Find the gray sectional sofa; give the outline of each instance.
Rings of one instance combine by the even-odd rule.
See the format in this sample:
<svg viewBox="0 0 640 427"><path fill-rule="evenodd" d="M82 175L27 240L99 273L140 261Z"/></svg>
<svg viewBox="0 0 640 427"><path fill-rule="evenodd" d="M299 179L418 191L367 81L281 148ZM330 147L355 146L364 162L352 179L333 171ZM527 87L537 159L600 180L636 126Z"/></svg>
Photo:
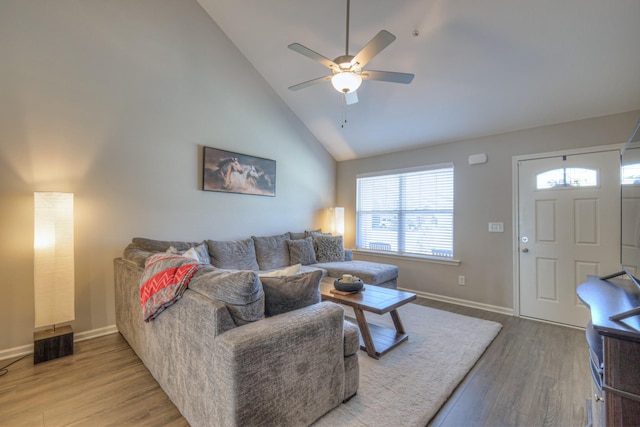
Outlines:
<svg viewBox="0 0 640 427"><path fill-rule="evenodd" d="M338 247L339 238L306 232L252 238L235 241L180 242L134 238L124 251L123 256L114 260L115 275L116 321L120 332L189 423L194 426L307 426L357 393L359 380L358 357L359 341L357 327L344 320L343 309L334 303L320 302L318 283L324 275L338 277L344 273L356 275L371 284L396 287L397 266L350 260L350 252ZM171 257L167 253L184 254L173 258L189 264L187 254L199 260L196 268L190 268L189 282L178 300L149 317L146 313L147 307L141 303L142 284L149 279L150 260ZM313 254L309 253L311 242Z"/></svg>

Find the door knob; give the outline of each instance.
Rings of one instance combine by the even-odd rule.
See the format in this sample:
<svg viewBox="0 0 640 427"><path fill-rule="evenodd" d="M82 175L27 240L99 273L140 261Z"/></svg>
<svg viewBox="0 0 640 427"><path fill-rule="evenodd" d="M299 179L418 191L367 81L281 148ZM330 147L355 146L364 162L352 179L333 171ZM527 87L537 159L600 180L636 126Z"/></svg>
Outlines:
<svg viewBox="0 0 640 427"><path fill-rule="evenodd" d="M523 247L522 252L525 253L529 252L528 248L524 248Z"/></svg>

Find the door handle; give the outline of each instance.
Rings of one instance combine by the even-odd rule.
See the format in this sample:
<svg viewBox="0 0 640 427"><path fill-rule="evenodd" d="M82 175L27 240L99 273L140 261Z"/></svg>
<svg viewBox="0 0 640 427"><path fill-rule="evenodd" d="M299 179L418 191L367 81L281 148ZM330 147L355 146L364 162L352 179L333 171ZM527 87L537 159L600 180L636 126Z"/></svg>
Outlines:
<svg viewBox="0 0 640 427"><path fill-rule="evenodd" d="M522 252L525 253L529 252L528 248L524 248L523 247Z"/></svg>

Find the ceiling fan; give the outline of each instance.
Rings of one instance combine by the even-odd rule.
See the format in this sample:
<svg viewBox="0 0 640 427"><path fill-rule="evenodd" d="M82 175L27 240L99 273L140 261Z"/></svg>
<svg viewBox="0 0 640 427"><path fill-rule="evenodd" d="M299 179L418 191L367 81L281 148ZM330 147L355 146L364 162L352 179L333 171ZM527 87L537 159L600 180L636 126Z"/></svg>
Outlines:
<svg viewBox="0 0 640 427"><path fill-rule="evenodd" d="M318 83L330 81L336 90L344 94L346 104L350 105L359 101L356 92L363 80L375 80L396 83L409 84L415 78L413 74L385 71L363 70L364 66L379 53L397 38L386 30L382 30L363 48L354 56L349 54L349 28L350 0L347 1L345 54L331 60L298 43L289 44L288 48L322 64L332 70L332 75L317 78L289 87L293 92Z"/></svg>

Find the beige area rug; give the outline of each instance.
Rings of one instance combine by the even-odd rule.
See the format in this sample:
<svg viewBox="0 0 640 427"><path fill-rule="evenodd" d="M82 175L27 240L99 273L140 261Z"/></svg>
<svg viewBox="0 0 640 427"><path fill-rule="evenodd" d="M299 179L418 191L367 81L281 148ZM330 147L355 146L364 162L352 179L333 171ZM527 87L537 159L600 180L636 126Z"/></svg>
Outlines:
<svg viewBox="0 0 640 427"><path fill-rule="evenodd" d="M498 333L502 327L499 323L460 315L414 304L407 304L398 310L410 339L377 360L368 357L364 351L359 351L360 375L360 386L356 396L327 414L315 423L314 427L357 426L425 426L445 402L456 387L463 379ZM389 314L381 316L366 312L367 322L394 328ZM352 309L345 307L346 315L353 316Z"/></svg>

